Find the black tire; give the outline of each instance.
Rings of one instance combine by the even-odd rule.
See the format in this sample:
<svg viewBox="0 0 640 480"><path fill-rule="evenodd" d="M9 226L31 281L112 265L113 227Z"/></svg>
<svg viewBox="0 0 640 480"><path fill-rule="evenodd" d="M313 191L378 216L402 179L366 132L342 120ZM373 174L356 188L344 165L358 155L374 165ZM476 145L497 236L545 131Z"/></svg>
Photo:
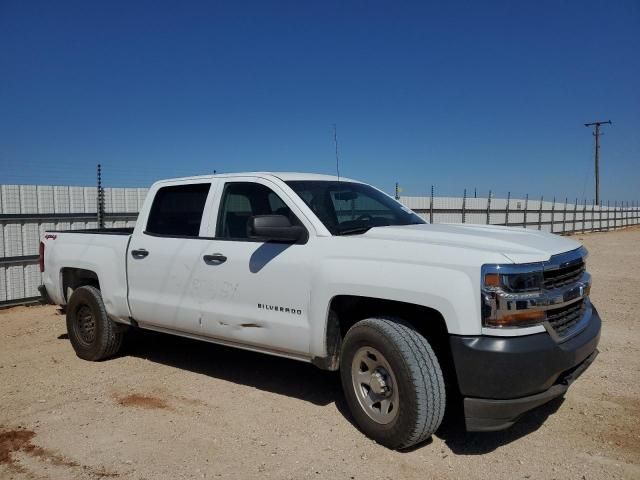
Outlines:
<svg viewBox="0 0 640 480"><path fill-rule="evenodd" d="M428 439L438 428L444 415L446 402L445 386L442 371L437 358L428 341L410 325L398 319L386 318L370 318L357 323L347 332L343 343L340 362L341 379L347 403L356 422L362 432L380 444L393 449L407 448ZM354 358L368 348L378 350L392 370L394 377L386 376L388 383L395 381L396 385L391 385L391 389L397 388L397 403L395 417L385 424L374 421L361 402L362 396L367 397L367 393L357 393L357 382L352 375L352 365L355 370Z"/></svg>
<svg viewBox="0 0 640 480"><path fill-rule="evenodd" d="M66 308L66 319L68 335L77 356L85 360L98 361L108 358L116 354L122 345L124 334L116 324L108 316L99 290L92 286L83 286L75 289Z"/></svg>

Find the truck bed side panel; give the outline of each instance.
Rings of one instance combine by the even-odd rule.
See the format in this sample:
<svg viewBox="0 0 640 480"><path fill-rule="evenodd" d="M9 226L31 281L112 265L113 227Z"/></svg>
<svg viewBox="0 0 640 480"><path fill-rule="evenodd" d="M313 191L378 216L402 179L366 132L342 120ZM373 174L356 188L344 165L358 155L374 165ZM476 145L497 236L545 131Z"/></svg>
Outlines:
<svg viewBox="0 0 640 480"><path fill-rule="evenodd" d="M67 303L62 282L62 272L64 268L79 268L91 271L97 275L107 312L113 319L127 320L129 316L127 300L126 257L130 236L125 234L115 234L56 232L45 232L43 239L45 246L45 270L43 274L44 283L51 298L56 303L62 305Z"/></svg>

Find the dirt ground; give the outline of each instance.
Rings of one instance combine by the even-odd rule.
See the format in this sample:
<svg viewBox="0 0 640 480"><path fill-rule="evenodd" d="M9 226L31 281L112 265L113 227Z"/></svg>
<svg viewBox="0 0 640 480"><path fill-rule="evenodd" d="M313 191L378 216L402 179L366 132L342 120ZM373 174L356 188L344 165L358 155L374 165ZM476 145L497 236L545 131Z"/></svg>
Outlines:
<svg viewBox="0 0 640 480"><path fill-rule="evenodd" d="M640 478L640 330L637 313L640 309L640 229L576 236L591 250L588 265L594 280L592 297L603 318L601 353L592 367L571 388L565 397L534 411L509 430L490 434L468 434L455 422L449 422L428 442L406 452L390 451L367 439L352 425L344 403L337 374L320 371L306 364L158 334L137 333L129 337L122 356L102 363L90 363L76 358L67 338L64 318L52 307L19 307L0 311L0 478L114 479L251 478L412 479L438 478L547 479Z"/></svg>

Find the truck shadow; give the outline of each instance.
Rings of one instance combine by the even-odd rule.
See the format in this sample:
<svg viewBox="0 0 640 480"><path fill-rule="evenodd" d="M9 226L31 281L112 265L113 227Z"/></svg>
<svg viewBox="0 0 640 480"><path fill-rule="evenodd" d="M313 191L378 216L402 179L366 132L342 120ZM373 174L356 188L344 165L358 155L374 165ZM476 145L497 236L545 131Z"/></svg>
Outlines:
<svg viewBox="0 0 640 480"><path fill-rule="evenodd" d="M128 332L120 355L137 357L162 364L270 392L310 402L316 405L325 406L342 398L342 391L338 375L334 372L323 371L308 363L267 355L156 332L133 329Z"/></svg>
<svg viewBox="0 0 640 480"><path fill-rule="evenodd" d="M310 364L291 360L150 331L132 330L127 335L121 356L133 356L177 368L309 402L316 405L323 406L334 403L338 411L357 429L344 399L338 373L321 370ZM455 455L480 455L491 452L537 430L547 418L559 409L565 399L558 398L530 412L509 429L497 432L475 433L465 432L461 400L450 396L444 421L435 436L443 440ZM425 447L432 443L430 439L403 452L409 452Z"/></svg>
<svg viewBox="0 0 640 480"><path fill-rule="evenodd" d="M442 424L435 435L442 439L452 452L458 455L480 455L492 452L502 446L506 445L532 433L540 428L548 418L558 410L564 401L564 397L559 397L527 413L511 427L505 430L493 432L467 432L464 426L464 414L462 410L461 400L457 398L448 402L447 407L447 413Z"/></svg>

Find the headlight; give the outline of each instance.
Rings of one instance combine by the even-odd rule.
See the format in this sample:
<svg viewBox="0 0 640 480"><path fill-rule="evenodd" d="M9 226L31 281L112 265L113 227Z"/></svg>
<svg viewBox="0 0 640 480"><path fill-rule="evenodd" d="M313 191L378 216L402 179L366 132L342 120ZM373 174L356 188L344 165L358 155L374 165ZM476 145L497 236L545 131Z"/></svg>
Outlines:
<svg viewBox="0 0 640 480"><path fill-rule="evenodd" d="M485 265L482 269L482 318L484 326L504 328L504 327L521 328L536 325L545 321L545 312L538 310L529 310L520 307L522 303L540 294L543 288L543 264L528 264L526 265Z"/></svg>
<svg viewBox="0 0 640 480"><path fill-rule="evenodd" d="M507 292L518 293L539 291L542 287L543 283L543 272L541 267L539 270L519 273L486 273L484 276L484 287L489 290L501 290Z"/></svg>
<svg viewBox="0 0 640 480"><path fill-rule="evenodd" d="M588 297L591 285L591 277L585 270L586 249L582 247L574 250L554 255L544 262L525 264L486 264L481 267L481 313L483 326L493 328L521 328L542 325L557 338L565 338L587 325L582 320L589 305Z"/></svg>

